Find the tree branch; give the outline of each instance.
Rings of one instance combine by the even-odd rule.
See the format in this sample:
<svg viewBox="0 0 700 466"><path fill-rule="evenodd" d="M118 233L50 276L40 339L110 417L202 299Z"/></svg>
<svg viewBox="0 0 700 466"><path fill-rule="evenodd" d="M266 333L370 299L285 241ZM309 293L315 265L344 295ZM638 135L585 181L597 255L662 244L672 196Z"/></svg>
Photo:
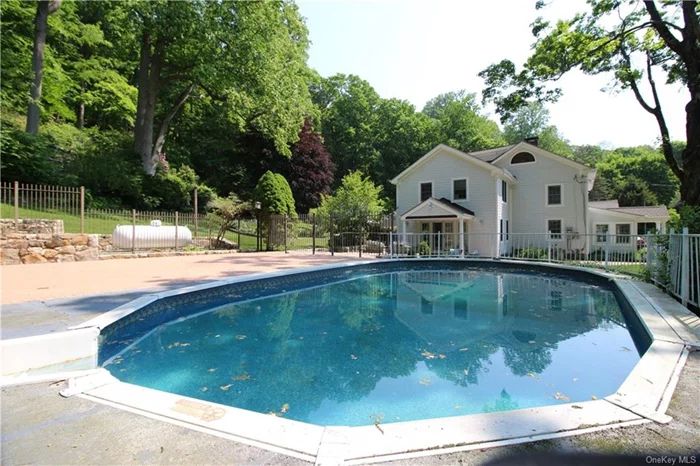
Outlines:
<svg viewBox="0 0 700 466"><path fill-rule="evenodd" d="M188 98L197 84L193 82L179 95L172 107L164 117L159 129L158 135L154 144L153 150L151 155L154 159L159 156L164 145L170 123L181 107Z"/></svg>
<svg viewBox="0 0 700 466"><path fill-rule="evenodd" d="M52 14L57 11L60 7L62 2L62 0L51 0L49 4L48 11L48 15Z"/></svg>
<svg viewBox="0 0 700 466"><path fill-rule="evenodd" d="M629 84L634 94L636 99L643 108L649 113L655 115L657 109L650 106L645 100L641 93L637 83L634 77L629 77ZM620 52L624 59L628 69L632 71L631 61L630 56L627 51L622 44L620 47Z"/></svg>
<svg viewBox="0 0 700 466"><path fill-rule="evenodd" d="M647 78L651 88L652 94L655 104L655 110L654 115L656 118L661 134L661 144L664 157L675 175L681 180L683 179L683 168L678 163L674 154L670 136L665 120L654 79L652 73L652 63L649 51L647 51Z"/></svg>
<svg viewBox="0 0 700 466"><path fill-rule="evenodd" d="M663 20L655 4L654 0L645 0L644 3L647 10L652 20L652 24L659 35L670 49L681 57L684 58L685 51L680 41L672 34L667 25L667 22Z"/></svg>
<svg viewBox="0 0 700 466"><path fill-rule="evenodd" d="M684 37L686 40L695 41L700 40L700 23L699 23L696 9L697 5L697 1L691 1L687 0L682 2L682 7L685 24L684 33Z"/></svg>

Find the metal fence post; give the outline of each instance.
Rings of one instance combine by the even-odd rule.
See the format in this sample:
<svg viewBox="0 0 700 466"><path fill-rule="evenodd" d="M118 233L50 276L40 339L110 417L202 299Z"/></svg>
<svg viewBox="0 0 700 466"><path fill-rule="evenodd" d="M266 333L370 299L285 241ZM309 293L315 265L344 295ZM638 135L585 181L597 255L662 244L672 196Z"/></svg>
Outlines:
<svg viewBox="0 0 700 466"><path fill-rule="evenodd" d="M238 222L237 235L238 245L239 251L241 248L241 220L239 217Z"/></svg>
<svg viewBox="0 0 700 466"><path fill-rule="evenodd" d="M136 235L136 210L132 208L132 253L136 252L135 251Z"/></svg>
<svg viewBox="0 0 700 466"><path fill-rule="evenodd" d="M552 245L551 242L552 238L552 234L551 231L548 231L547 242L548 247L548 251L547 256L548 262L551 262Z"/></svg>
<svg viewBox="0 0 700 466"><path fill-rule="evenodd" d="M312 214L312 255L315 255L316 243L316 213Z"/></svg>
<svg viewBox="0 0 700 466"><path fill-rule="evenodd" d="M17 181L15 181L14 184L14 215L15 231L18 231L19 229L18 223L19 219L19 185Z"/></svg>
<svg viewBox="0 0 700 466"><path fill-rule="evenodd" d="M609 229L606 233L605 249L604 254L604 269L608 269L609 254L610 244L610 235Z"/></svg>
<svg viewBox="0 0 700 466"><path fill-rule="evenodd" d="M395 212L392 212L390 218L390 223L389 244L389 253L390 257L393 257L393 242L394 222Z"/></svg>
<svg viewBox="0 0 700 466"><path fill-rule="evenodd" d="M179 232L179 214L176 210L175 215L175 248L176 252L178 250Z"/></svg>
<svg viewBox="0 0 700 466"><path fill-rule="evenodd" d="M682 305L687 307L689 299L689 294L690 286L689 288L690 276L690 257L689 238L688 234L689 232L688 227L684 227L682 231L680 254L681 268L681 283L680 292Z"/></svg>
<svg viewBox="0 0 700 466"><path fill-rule="evenodd" d="M84 219L85 199L85 190L84 186L81 186L80 189L80 233L84 235Z"/></svg>
<svg viewBox="0 0 700 466"><path fill-rule="evenodd" d="M360 225L360 229L359 248L359 256L361 259L362 255L362 248L364 240L363 225Z"/></svg>
<svg viewBox="0 0 700 466"><path fill-rule="evenodd" d="M284 249L286 255L288 252L288 217L286 213L284 215Z"/></svg>
<svg viewBox="0 0 700 466"><path fill-rule="evenodd" d="M198 189L196 186L194 189L194 237L197 238L198 236Z"/></svg>
<svg viewBox="0 0 700 466"><path fill-rule="evenodd" d="M330 234L329 240L329 244L331 255L334 256L334 231L333 220L332 215L329 216L330 226L330 230L329 234Z"/></svg>

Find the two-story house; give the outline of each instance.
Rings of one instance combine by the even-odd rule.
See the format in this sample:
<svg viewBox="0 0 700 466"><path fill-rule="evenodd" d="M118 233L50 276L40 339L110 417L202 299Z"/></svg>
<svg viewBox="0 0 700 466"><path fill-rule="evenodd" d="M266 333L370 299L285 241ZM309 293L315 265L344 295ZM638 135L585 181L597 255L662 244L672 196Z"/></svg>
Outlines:
<svg viewBox="0 0 700 466"><path fill-rule="evenodd" d="M396 185L398 233L424 233L432 242L436 236L428 234L442 233L441 249L490 256L502 254L511 247L510 243L518 234L541 234L559 243L558 248L589 252L613 234L619 247L629 247L636 243L630 235L642 235L654 229L662 232L669 217L665 206L635 207L620 208L616 201L588 202L588 194L595 182L596 170L538 147L536 137L519 143L476 152L466 153L442 144L437 146L390 181Z"/></svg>

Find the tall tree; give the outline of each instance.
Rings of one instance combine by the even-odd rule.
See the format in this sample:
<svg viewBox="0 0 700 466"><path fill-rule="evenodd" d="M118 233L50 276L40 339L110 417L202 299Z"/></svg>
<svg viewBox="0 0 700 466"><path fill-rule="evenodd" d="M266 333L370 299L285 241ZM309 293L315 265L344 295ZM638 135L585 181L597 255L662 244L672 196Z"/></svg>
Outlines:
<svg viewBox="0 0 700 466"><path fill-rule="evenodd" d="M480 114L481 109L476 100L475 94L470 94L460 90L439 95L427 102L421 112L438 121L441 142L457 149L468 152L505 145L505 140L502 136L497 124Z"/></svg>
<svg viewBox="0 0 700 466"><path fill-rule="evenodd" d="M556 101L562 90L548 86L570 70L578 69L588 74L612 73L619 88L631 90L641 107L655 118L659 129L664 158L681 183L681 199L691 205L700 206L700 132L700 26L696 1L665 1L659 4L652 0L645 0L641 9L636 1L589 0L590 11L553 25L539 17L532 25L532 31L537 40L533 47L533 53L519 72L512 61L504 60L489 67L479 74L487 81L483 99L494 101L501 116L506 120L510 113L534 98L543 101ZM686 109L686 145L680 161L675 156L653 72L660 68L667 73L667 83L681 83L690 94ZM645 97L642 91L645 79L651 98ZM538 1L537 8L545 7L545 2ZM644 64L641 68L634 66L640 62Z"/></svg>
<svg viewBox="0 0 700 466"><path fill-rule="evenodd" d="M624 207L629 206L652 206L658 204L658 200L645 181L635 177L631 177L615 188L615 197L618 199L620 206Z"/></svg>
<svg viewBox="0 0 700 466"><path fill-rule="evenodd" d="M242 128L252 127L273 141L281 154L290 155L288 144L296 139L305 114L312 112L306 81L306 65L307 31L295 5L286 1L244 2L218 2L203 0L186 2L160 0L133 4L133 20L140 44L137 109L134 135L136 151L141 157L145 173L155 174L172 120L197 87L212 99L225 102L229 112L224 116Z"/></svg>
<svg viewBox="0 0 700 466"><path fill-rule="evenodd" d="M45 49L47 33L48 19L49 15L55 13L60 7L62 0L39 0L37 3L36 14L34 22L34 41L32 57L32 82L30 88L30 96L27 118L26 133L38 134L41 111L40 106L42 88Z"/></svg>
<svg viewBox="0 0 700 466"><path fill-rule="evenodd" d="M549 123L550 116L548 111L540 101L533 101L524 106L510 115L504 123L504 136L508 144L513 144L521 141L526 138L539 135Z"/></svg>
<svg viewBox="0 0 700 466"><path fill-rule="evenodd" d="M333 181L334 167L329 154L326 150L319 134L314 131L311 124L310 118L307 118L299 134L299 139L292 147L292 156L287 162L284 172L289 183L295 200L297 211L305 213L321 204L322 195L330 194Z"/></svg>

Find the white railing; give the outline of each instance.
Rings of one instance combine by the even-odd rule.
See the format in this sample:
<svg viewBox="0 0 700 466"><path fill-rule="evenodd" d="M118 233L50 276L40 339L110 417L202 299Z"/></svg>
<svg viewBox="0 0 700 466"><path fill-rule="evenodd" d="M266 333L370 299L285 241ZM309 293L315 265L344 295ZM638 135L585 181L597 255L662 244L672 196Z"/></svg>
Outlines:
<svg viewBox="0 0 700 466"><path fill-rule="evenodd" d="M579 262L606 267L624 265L647 264L646 250L649 237L633 235L594 234L590 235L563 233L536 233L532 234L516 233L503 234L497 233L443 233L400 233L392 235L392 256L466 257L505 258L554 262Z"/></svg>
<svg viewBox="0 0 700 466"><path fill-rule="evenodd" d="M682 233L678 234L671 230L669 235L657 236L655 246L649 259L648 265L652 281L661 286L665 287L667 292L679 298L684 306L691 304L696 307L700 307L700 234L688 234L688 229L684 228Z"/></svg>

